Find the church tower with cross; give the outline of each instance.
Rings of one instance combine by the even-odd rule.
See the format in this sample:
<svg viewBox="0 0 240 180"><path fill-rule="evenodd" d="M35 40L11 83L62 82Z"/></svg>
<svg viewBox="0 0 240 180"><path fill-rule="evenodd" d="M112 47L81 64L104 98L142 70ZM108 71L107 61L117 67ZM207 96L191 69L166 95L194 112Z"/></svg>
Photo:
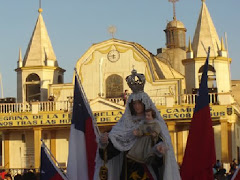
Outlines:
<svg viewBox="0 0 240 180"><path fill-rule="evenodd" d="M175 5L178 0L169 0L169 2L173 3L173 20L169 22L168 23L165 30L164 30L166 38L166 46L165 48L161 48L157 50L157 55L160 60L167 64L172 68L173 68L183 75L185 74L184 67L181 61L183 59L185 59L186 55L185 51L186 49L186 31L187 31L183 23L176 18L176 10Z"/></svg>
<svg viewBox="0 0 240 180"><path fill-rule="evenodd" d="M17 74L17 102L45 101L49 100L48 99L48 88L49 84L63 84L63 78L65 70L59 67L47 30L45 23L42 16L42 9L40 8L38 9L39 15L33 32L24 57L22 60L21 49L19 52L19 57L16 70Z"/></svg>
<svg viewBox="0 0 240 180"><path fill-rule="evenodd" d="M230 67L231 60L228 56L227 50L225 48L223 38L220 40L213 22L207 7L205 0L200 0L202 1L202 5L194 35L193 41L189 40L188 49L187 48L186 59L182 60L185 67L186 76L186 87L188 93L192 93L197 92L194 90L199 88L200 78L203 70L203 66L207 55L207 50L210 46L210 52L208 72L208 85L210 92L219 94L219 101L224 104L227 103L231 103L232 99L230 97L231 88Z"/></svg>

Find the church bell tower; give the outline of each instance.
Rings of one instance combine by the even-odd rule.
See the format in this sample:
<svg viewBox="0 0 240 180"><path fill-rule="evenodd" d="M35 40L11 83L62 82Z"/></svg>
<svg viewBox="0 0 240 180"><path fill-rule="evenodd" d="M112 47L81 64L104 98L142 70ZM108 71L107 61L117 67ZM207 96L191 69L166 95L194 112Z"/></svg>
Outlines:
<svg viewBox="0 0 240 180"><path fill-rule="evenodd" d="M185 67L186 77L186 87L187 93L192 94L196 93L199 86L201 76L205 60L206 60L208 47L210 47L210 51L208 71L208 87L210 93L218 93L219 101L222 104L226 104L231 103L233 99L232 99L230 94L231 90L230 67L231 59L227 57L227 52L225 49L223 39L220 40L207 7L205 0L202 0L202 5L194 35L193 41L189 40L188 49L186 55L186 59L182 61Z"/></svg>
<svg viewBox="0 0 240 180"><path fill-rule="evenodd" d="M57 61L44 21L42 15L42 9L40 8L38 9L39 15L33 32L24 57L22 61L21 49L19 52L19 57L16 70L17 74L17 102L45 101L49 100L48 99L48 84L59 84L63 83L63 78L65 70L59 67Z"/></svg>

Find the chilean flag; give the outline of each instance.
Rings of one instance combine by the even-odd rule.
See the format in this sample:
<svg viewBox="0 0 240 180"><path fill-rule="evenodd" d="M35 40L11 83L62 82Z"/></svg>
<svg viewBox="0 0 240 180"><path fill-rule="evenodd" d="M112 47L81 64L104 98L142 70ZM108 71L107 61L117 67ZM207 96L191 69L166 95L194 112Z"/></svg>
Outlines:
<svg viewBox="0 0 240 180"><path fill-rule="evenodd" d="M240 180L240 165L237 170L235 172L231 180Z"/></svg>
<svg viewBox="0 0 240 180"><path fill-rule="evenodd" d="M209 104L208 88L207 84L208 78L207 74L208 70L208 65L210 50L209 48L207 57L202 75L200 86L197 99L193 116L191 123L184 156L182 165L180 171L182 180L214 180L213 173L213 166L216 161L216 157L214 139L214 134L213 130Z"/></svg>
<svg viewBox="0 0 240 180"><path fill-rule="evenodd" d="M74 101L73 105L72 120L70 132L69 145L69 151L67 169L67 175L70 180L91 180L93 179L95 164L95 159L97 147L96 137L95 132L95 128L93 125L93 117L92 112L89 105L84 93L82 86L79 82L79 78L75 75Z"/></svg>
<svg viewBox="0 0 240 180"><path fill-rule="evenodd" d="M40 180L67 180L66 176L63 173L55 164L52 160L52 159L47 150L44 144L42 144L41 149L41 157L40 174Z"/></svg>

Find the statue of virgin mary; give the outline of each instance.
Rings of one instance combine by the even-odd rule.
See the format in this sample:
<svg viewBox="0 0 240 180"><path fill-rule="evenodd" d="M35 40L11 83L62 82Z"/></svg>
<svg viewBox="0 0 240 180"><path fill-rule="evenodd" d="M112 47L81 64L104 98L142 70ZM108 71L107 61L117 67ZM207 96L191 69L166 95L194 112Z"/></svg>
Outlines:
<svg viewBox="0 0 240 180"><path fill-rule="evenodd" d="M136 70L133 69L132 74L127 77L126 80L129 86L133 91L130 95L127 101L125 111L120 120L114 125L109 133L102 134L99 141L99 147L96 158L96 162L94 178L96 180L101 179L99 173L102 166L106 166L107 170L107 176L109 180L143 179L166 180L180 180L179 168L175 158L173 147L167 126L156 107L149 96L144 91L145 78L143 74L139 74ZM136 162L132 159L128 159L126 156L127 152L132 148L137 139L137 137L133 135L133 131L143 123L145 110L152 108L156 113L156 119L160 126L161 131L159 137L158 143L152 148L155 153L155 160L150 164L144 164ZM165 149L164 153L159 149Z"/></svg>

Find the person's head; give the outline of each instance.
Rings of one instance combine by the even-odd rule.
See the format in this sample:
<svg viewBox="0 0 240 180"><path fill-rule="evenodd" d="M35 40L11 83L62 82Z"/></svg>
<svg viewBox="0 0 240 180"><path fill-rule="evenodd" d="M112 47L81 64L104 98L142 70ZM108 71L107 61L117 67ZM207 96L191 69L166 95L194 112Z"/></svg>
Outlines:
<svg viewBox="0 0 240 180"><path fill-rule="evenodd" d="M18 174L14 176L14 180L22 180L22 175L20 174Z"/></svg>
<svg viewBox="0 0 240 180"><path fill-rule="evenodd" d="M36 175L32 172L29 171L29 172L23 174L23 176L22 176L24 180L37 180L37 179Z"/></svg>
<svg viewBox="0 0 240 180"><path fill-rule="evenodd" d="M10 174L6 174L4 177L5 180L12 180L12 178Z"/></svg>
<svg viewBox="0 0 240 180"><path fill-rule="evenodd" d="M130 109L132 115L137 115L135 116L143 115L145 111L145 107L143 103L141 102L143 101L137 100L135 101L131 101L129 105Z"/></svg>
<svg viewBox="0 0 240 180"><path fill-rule="evenodd" d="M152 109L151 108L146 110L145 109L145 114L146 120L154 120L152 119L156 118L156 112Z"/></svg>

